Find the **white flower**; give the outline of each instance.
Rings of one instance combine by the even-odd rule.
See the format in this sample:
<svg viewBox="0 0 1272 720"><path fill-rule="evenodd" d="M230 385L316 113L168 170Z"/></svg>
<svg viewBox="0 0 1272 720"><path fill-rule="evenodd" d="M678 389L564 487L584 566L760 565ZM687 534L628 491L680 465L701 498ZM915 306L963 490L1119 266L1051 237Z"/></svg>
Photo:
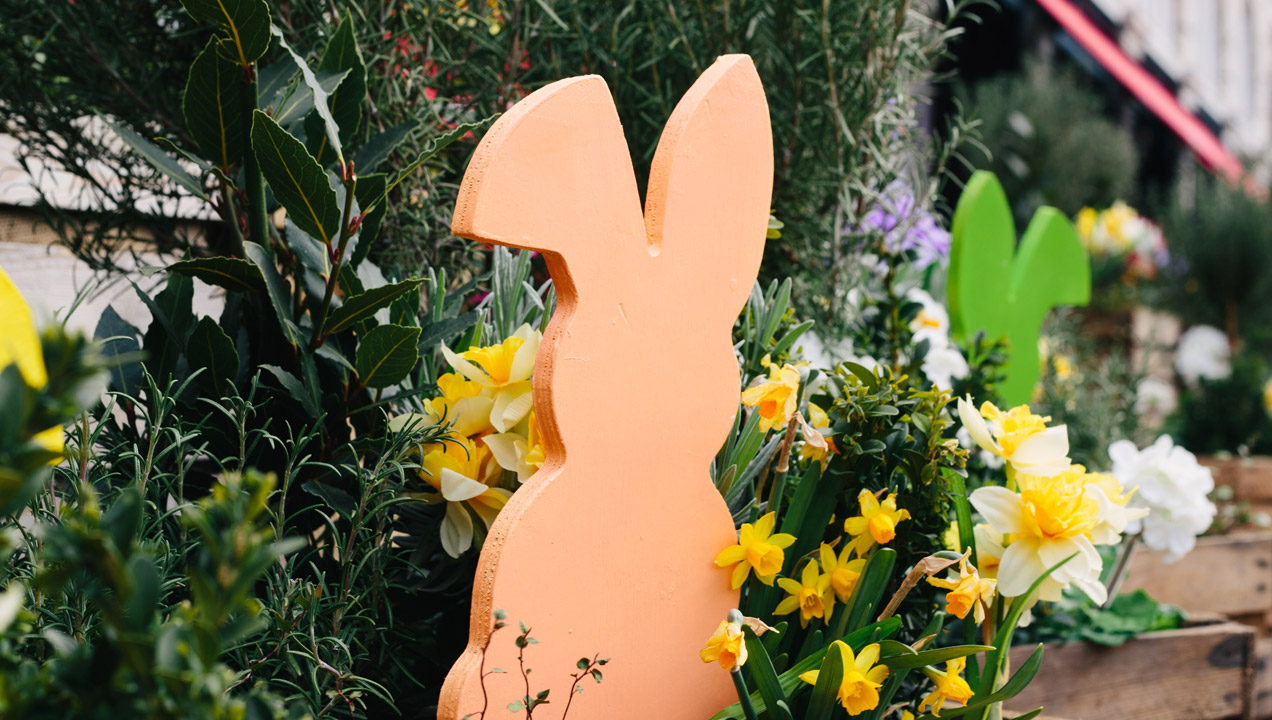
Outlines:
<svg viewBox="0 0 1272 720"><path fill-rule="evenodd" d="M998 455L986 450L980 449L972 438L966 427L960 426L956 433L956 438L960 445L967 450L977 452L981 463L990 469L1001 469L1006 463L1005 459Z"/></svg>
<svg viewBox="0 0 1272 720"><path fill-rule="evenodd" d="M1135 411L1138 416L1154 415L1161 417L1169 415L1178 408L1178 394L1173 385L1164 381L1152 378L1145 378L1138 385L1136 391Z"/></svg>
<svg viewBox="0 0 1272 720"><path fill-rule="evenodd" d="M1154 549L1166 552L1168 561L1176 560L1191 551L1195 545L1196 537L1210 527L1217 510L1207 496L1215 487L1210 469L1198 464L1193 453L1175 445L1169 436L1163 435L1153 444L1142 450L1137 449L1133 442L1124 440L1113 443L1108 450L1114 474L1123 487L1135 489L1130 505L1150 510L1146 518L1130 520L1126 531L1133 533L1141 532L1145 544Z"/></svg>
<svg viewBox="0 0 1272 720"><path fill-rule="evenodd" d="M921 369L927 379L936 387L946 390L952 390L952 380L966 377L969 372L969 367L963 355L959 349L951 345L940 347L931 346L925 356Z"/></svg>
<svg viewBox="0 0 1272 720"><path fill-rule="evenodd" d="M914 335L914 341L918 343L927 338L934 345L947 345L949 341L950 322L948 312L944 305L932 298L930 294L919 288L913 288L905 293L906 299L921 304L922 308L912 321L910 327Z"/></svg>
<svg viewBox="0 0 1272 720"><path fill-rule="evenodd" d="M1231 348L1225 334L1216 327L1200 325L1191 328L1182 335L1178 344L1175 363L1178 373L1188 385L1195 386L1200 379L1219 380L1227 378L1231 373Z"/></svg>
<svg viewBox="0 0 1272 720"><path fill-rule="evenodd" d="M1032 414L1026 404L1003 412L991 403L985 403L979 412L972 404L969 396L958 400L957 407L960 421L972 440L982 449L1011 463L1015 471L1040 476L1052 476L1063 472L1070 467L1067 427L1063 425L1048 427L1044 424L1051 419Z"/></svg>

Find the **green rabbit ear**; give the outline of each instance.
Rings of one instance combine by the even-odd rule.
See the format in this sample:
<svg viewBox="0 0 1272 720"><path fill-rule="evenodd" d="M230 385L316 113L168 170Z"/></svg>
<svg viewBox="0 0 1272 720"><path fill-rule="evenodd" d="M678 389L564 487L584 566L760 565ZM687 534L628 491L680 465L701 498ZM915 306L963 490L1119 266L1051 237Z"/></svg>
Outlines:
<svg viewBox="0 0 1272 720"><path fill-rule="evenodd" d="M953 332L968 337L983 328L991 339L1007 334L1010 315L1008 304L1009 272L1016 239L1015 228L1010 209L1002 187L994 174L978 170L969 180L958 202L951 227L951 249L948 288L948 300Z"/></svg>
<svg viewBox="0 0 1272 720"><path fill-rule="evenodd" d="M1042 207L1036 212L1026 230L1011 268L1011 313L1006 332L1010 349L1005 380L999 388L1004 399L1010 406L1029 402L1039 377L1038 341L1043 321L1052 308L1063 305L1085 305L1089 303L1091 286L1090 265L1087 253L1069 219L1056 208Z"/></svg>
<svg viewBox="0 0 1272 720"><path fill-rule="evenodd" d="M993 173L978 171L972 176L960 199L953 219L948 301L953 331L965 338L982 329L989 338L1008 338L1008 359L1000 392L1008 406L1028 403L1039 377L1038 340L1043 321L1052 308L1061 305L1086 305L1090 297L1090 267L1086 252L1068 218L1054 208L1042 207L1033 217L1017 250L1015 246L1015 227L1004 191Z"/></svg>

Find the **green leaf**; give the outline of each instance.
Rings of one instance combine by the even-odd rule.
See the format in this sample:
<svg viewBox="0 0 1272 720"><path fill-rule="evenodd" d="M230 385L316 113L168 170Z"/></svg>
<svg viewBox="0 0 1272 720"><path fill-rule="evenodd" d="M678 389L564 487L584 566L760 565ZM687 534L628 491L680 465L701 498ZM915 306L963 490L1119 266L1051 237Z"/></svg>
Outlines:
<svg viewBox="0 0 1272 720"><path fill-rule="evenodd" d="M285 97L292 79L297 72L293 62L289 59L282 59L258 68L256 81L258 96L259 107L271 110L269 114L274 117L278 117L278 105Z"/></svg>
<svg viewBox="0 0 1272 720"><path fill-rule="evenodd" d="M314 110L322 120L323 131L336 155L336 159L342 163L344 161L338 126L330 113L329 102L330 94L322 86L313 72L303 58L291 48L284 38L280 29L275 26L271 26L270 31L277 38L280 45L289 55L300 70L304 84L308 87L313 96Z"/></svg>
<svg viewBox="0 0 1272 720"><path fill-rule="evenodd" d="M254 112L252 132L252 145L261 169L275 197L286 209L288 215L301 230L330 246L340 232L341 214L336 193L329 183L327 174L308 152L300 141L285 130L266 114L258 110Z"/></svg>
<svg viewBox="0 0 1272 720"><path fill-rule="evenodd" d="M182 101L182 110L189 132L204 155L213 159L214 164L224 171L242 160L245 147L244 94L251 89L244 81L242 69L217 51L215 42L210 42L191 64Z"/></svg>
<svg viewBox="0 0 1272 720"><path fill-rule="evenodd" d="M362 173L372 174L379 166L410 134L420 124L418 120L412 119L395 126L376 135L356 152L354 158L355 166L360 175L360 183Z"/></svg>
<svg viewBox="0 0 1272 720"><path fill-rule="evenodd" d="M464 332L480 321L483 313L479 310L474 310L458 316L425 325L419 342L420 351L422 355L434 352L440 344L447 342Z"/></svg>
<svg viewBox="0 0 1272 720"><path fill-rule="evenodd" d="M890 548L879 547L871 554L849 599L848 603L845 627L850 631L865 623L870 612L881 607L880 602L890 580L896 557L896 551Z"/></svg>
<svg viewBox="0 0 1272 720"><path fill-rule="evenodd" d="M212 392L215 397L226 397L238 370L239 358L234 343L217 323L209 317L204 317L196 325L188 340L186 348L186 357L192 369L204 369L203 373L198 376L198 381Z"/></svg>
<svg viewBox="0 0 1272 720"><path fill-rule="evenodd" d="M349 265L357 267L364 261L378 236L379 229L386 211L386 205L382 203L366 211L352 247L349 251L350 255ZM384 195L387 175L377 173L358 177L354 192L355 200L359 208L366 208L371 203Z"/></svg>
<svg viewBox="0 0 1272 720"><path fill-rule="evenodd" d="M294 399L299 402L311 418L316 418L320 415L317 400L305 385L291 373L275 365L267 364L261 364L260 368L270 373L277 379L284 390Z"/></svg>
<svg viewBox="0 0 1272 720"><path fill-rule="evenodd" d="M805 716L806 720L828 720L834 711L843 675L843 653L836 651L826 653L819 670L817 680L811 695L807 712Z"/></svg>
<svg viewBox="0 0 1272 720"><path fill-rule="evenodd" d="M111 385L115 390L136 396L137 386L142 377L140 345L137 339L140 331L121 318L112 306L107 306L100 318L94 332L94 338L101 342L101 353L110 373Z"/></svg>
<svg viewBox="0 0 1272 720"><path fill-rule="evenodd" d="M300 330L292 319L291 310L291 297L286 283L278 272L273 260L264 248L253 242L247 241L243 244L246 258L257 267L263 276L268 297L277 319L286 338L293 347L298 347L301 342Z"/></svg>
<svg viewBox="0 0 1272 720"><path fill-rule="evenodd" d="M773 720L790 720L789 711L784 714L777 702L790 703L781 687L780 682L769 655L760 639L749 626L744 625L743 629L745 645L748 653L746 667L767 707L773 709Z"/></svg>
<svg viewBox="0 0 1272 720"><path fill-rule="evenodd" d="M983 645L961 645L922 651L895 655L881 659L881 663L892 669L917 668L936 664L978 653L992 651L994 647Z"/></svg>
<svg viewBox="0 0 1272 720"><path fill-rule="evenodd" d="M124 612L133 630L144 631L149 625L159 601L161 579L153 559L143 554L135 554L129 559L126 570L129 580L131 591L124 605Z"/></svg>
<svg viewBox="0 0 1272 720"><path fill-rule="evenodd" d="M206 201L210 199L199 181L181 166L179 162L153 143L130 130L109 120L99 113L98 117L116 133L122 141L136 152L155 169L165 174L194 196Z"/></svg>
<svg viewBox="0 0 1272 720"><path fill-rule="evenodd" d="M318 70L328 72L347 72L346 77L331 94L329 102L330 112L339 130L339 136L342 143L347 143L353 138L361 127L366 93L366 67L359 50L353 30L354 23L347 9L345 15L326 48L318 64ZM325 143L313 153L321 164L324 157ZM366 168L367 173L371 172L374 168Z"/></svg>
<svg viewBox="0 0 1272 720"><path fill-rule="evenodd" d="M281 126L286 127L306 117L314 108L314 94L307 86L302 89L298 89L287 96L276 111L271 114ZM324 72L320 71L315 73L315 77L320 87L329 94L335 90L345 78L348 72Z"/></svg>
<svg viewBox="0 0 1272 720"><path fill-rule="evenodd" d="M269 45L270 23L269 10L264 0L182 0L182 4L190 15L198 21L214 23L227 34L227 52L235 62L244 67L264 54Z"/></svg>
<svg viewBox="0 0 1272 720"><path fill-rule="evenodd" d="M252 263L242 259L217 256L180 261L169 266L168 271L191 277L197 278L206 283L236 292L258 293L265 290L265 283L260 269Z"/></svg>
<svg viewBox="0 0 1272 720"><path fill-rule="evenodd" d="M395 175L393 180L387 186L384 194L363 205L363 211L367 212L382 203L388 192L390 192L407 177L414 173L417 169L444 149L469 133L476 133L499 116L497 114L480 121L459 124L445 134L429 140L414 161Z"/></svg>
<svg viewBox="0 0 1272 720"><path fill-rule="evenodd" d="M961 708L942 708L939 717L929 714L923 716L917 720L942 720L963 715L1012 698L1024 690L1037 674L1042 662L1044 646L1040 643L1030 656L999 690L988 694L977 692L974 701Z"/></svg>
<svg viewBox="0 0 1272 720"><path fill-rule="evenodd" d="M396 384L406 377L414 367L419 357L417 343L421 328L396 325L381 325L371 330L359 341L356 354L356 368L361 385L370 388L381 388Z"/></svg>
<svg viewBox="0 0 1272 720"><path fill-rule="evenodd" d="M329 314L322 332L324 337L340 332L373 315L380 309L388 306L392 301L422 284L424 279L416 278L373 289L346 299L344 303Z"/></svg>

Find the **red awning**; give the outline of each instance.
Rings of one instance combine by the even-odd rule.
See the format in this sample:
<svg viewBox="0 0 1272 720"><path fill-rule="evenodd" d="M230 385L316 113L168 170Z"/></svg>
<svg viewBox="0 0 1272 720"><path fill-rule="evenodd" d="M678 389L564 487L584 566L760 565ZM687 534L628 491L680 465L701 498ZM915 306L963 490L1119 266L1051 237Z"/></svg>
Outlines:
<svg viewBox="0 0 1272 720"><path fill-rule="evenodd" d="M1059 24L1069 32L1087 52L1181 138L1193 151L1204 166L1235 184L1241 180L1244 170L1241 161L1225 148L1217 136L1197 117L1182 107L1174 95L1143 67L1126 55L1117 44L1092 23L1070 0L1038 0L1039 4L1051 14Z"/></svg>

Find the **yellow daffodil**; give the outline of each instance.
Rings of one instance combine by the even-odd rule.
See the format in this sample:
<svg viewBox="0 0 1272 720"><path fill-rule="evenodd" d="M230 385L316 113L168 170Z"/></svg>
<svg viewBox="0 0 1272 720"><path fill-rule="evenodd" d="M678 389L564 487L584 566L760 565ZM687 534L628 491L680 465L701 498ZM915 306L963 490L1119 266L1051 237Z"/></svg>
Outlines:
<svg viewBox="0 0 1272 720"><path fill-rule="evenodd" d="M977 568L981 577L995 579L1005 550L1003 543L1003 534L994 532L987 523L979 523L973 527L974 541L977 552Z"/></svg>
<svg viewBox="0 0 1272 720"><path fill-rule="evenodd" d="M1265 411L1268 415L1272 416L1272 378L1270 378L1264 383L1262 392L1263 404Z"/></svg>
<svg viewBox="0 0 1272 720"><path fill-rule="evenodd" d="M1076 216L1075 221L1075 225L1079 236L1087 249L1091 251L1091 239L1095 226L1098 213L1093 207L1083 207Z"/></svg>
<svg viewBox="0 0 1272 720"><path fill-rule="evenodd" d="M806 627L811 619L818 618L828 622L832 615L836 596L831 586L831 577L820 573L816 562L811 560L804 566L800 582L787 578L779 578L776 583L789 594L780 602L774 611L774 615L787 615L799 609L801 626Z"/></svg>
<svg viewBox="0 0 1272 720"><path fill-rule="evenodd" d="M532 410L514 431L483 436L482 441L491 451L497 463L505 470L516 472L520 483L525 483L546 462L546 455L535 414Z"/></svg>
<svg viewBox="0 0 1272 720"><path fill-rule="evenodd" d="M930 709L933 715L939 715L939 711L946 700L952 700L964 705L972 698L974 694L968 683L961 677L966 665L966 657L954 659L946 662L946 670L942 672L931 667L924 667L923 672L935 683L935 689L922 700L919 707L919 712L926 712Z"/></svg>
<svg viewBox="0 0 1272 720"><path fill-rule="evenodd" d="M1097 489L1089 493L1083 478L1085 471L1063 473L1050 477L1023 475L1017 477L1018 492L995 486L983 487L974 491L968 499L996 534L1012 536L1002 555L997 574L998 590L1003 597L1013 598L1021 595L1050 568L1074 555L1039 587L1038 600L1058 601L1064 588L1072 583L1099 604L1105 601L1107 593L1099 578L1103 563L1089 535L1100 522L1102 492Z"/></svg>
<svg viewBox="0 0 1272 720"><path fill-rule="evenodd" d="M880 699L878 691L890 673L886 666L876 664L880 654L880 647L878 643L868 645L855 655L850 647L841 641L835 640L827 652L840 651L843 663L843 676L837 694L837 699L850 716L856 716L873 709L877 707ZM815 686L820 670L812 670L799 675L799 680Z"/></svg>
<svg viewBox="0 0 1272 720"><path fill-rule="evenodd" d="M714 634L708 639L704 648L700 650L700 657L704 663L718 662L725 670L732 671L744 665L747 659L747 651L741 624L725 621L721 622Z"/></svg>
<svg viewBox="0 0 1272 720"><path fill-rule="evenodd" d="M760 415L760 428L763 433L775 428L783 429L796 409L800 378L798 369L788 363L780 367L771 362L769 355L765 355L761 364L769 370L769 378L743 391L741 400L744 405L755 407Z"/></svg>
<svg viewBox="0 0 1272 720"><path fill-rule="evenodd" d="M532 407L531 385L530 381L542 335L528 325L522 325L513 335L500 344L484 347L473 347L461 354L457 354L443 344L442 353L453 368L470 381L477 383L490 393L492 402L489 414L490 424L499 432L506 432L522 420Z"/></svg>
<svg viewBox="0 0 1272 720"><path fill-rule="evenodd" d="M16 365L25 383L30 387L37 390L44 388L48 381L42 345L29 305L4 270L0 267L0 370L10 365ZM36 434L33 439L38 445L60 456L64 450L64 429L57 425ZM57 464L56 458L51 464Z"/></svg>
<svg viewBox="0 0 1272 720"><path fill-rule="evenodd" d="M960 561L958 574L947 579L932 577L927 581L934 586L948 590L946 597L946 610L961 619L965 618L971 611L977 624L982 624L993 601L996 590L996 580L987 578L981 578L976 569L968 560L969 550Z"/></svg>
<svg viewBox="0 0 1272 720"><path fill-rule="evenodd" d="M959 398L958 403L959 418L972 439L982 449L1007 461L1015 472L1044 476L1056 475L1070 466L1067 428L1063 425L1047 427L1048 418L1031 413L1028 405L1022 405L1005 412L988 402L984 403L978 413L969 398Z"/></svg>
<svg viewBox="0 0 1272 720"><path fill-rule="evenodd" d="M447 506L441 529L442 548L453 557L458 557L472 546L475 529L469 509L477 515L488 528L512 495L509 490L490 486L499 477L500 468L484 445L476 444L466 438L459 438L445 443L431 446L421 460L421 477L438 491ZM438 497L412 493L412 497L438 503Z"/></svg>
<svg viewBox="0 0 1272 720"><path fill-rule="evenodd" d="M775 514L770 512L760 518L753 527L750 523L743 524L740 530L738 543L723 550L714 561L717 567L735 566L731 575L730 584L732 589L740 588L753 568L759 580L766 585L773 585L774 580L784 563L784 549L790 546L797 538L785 533L772 534L776 524Z"/></svg>
<svg viewBox="0 0 1272 720"><path fill-rule="evenodd" d="M820 546L819 554L823 572L829 580L831 588L840 602L846 602L856 585L864 568L866 560L862 558L850 559L853 548L852 542L846 542L837 557L833 551L832 546L824 543Z"/></svg>
<svg viewBox="0 0 1272 720"><path fill-rule="evenodd" d="M1135 490L1124 491L1119 481L1110 473L1086 473L1084 467L1078 464L1072 467L1078 471L1090 494L1095 496L1100 506L1097 525L1088 533L1095 545L1112 545L1120 543L1123 534L1131 521L1141 519L1148 515L1149 509L1126 507Z"/></svg>
<svg viewBox="0 0 1272 720"><path fill-rule="evenodd" d="M906 509L897 510L897 494L892 492L881 504L874 493L864 489L859 494L858 499L861 515L846 519L843 530L853 536L853 544L859 556L863 556L876 544L885 545L894 538L896 524L911 517Z"/></svg>
<svg viewBox="0 0 1272 720"><path fill-rule="evenodd" d="M957 552L962 552L963 548L961 547L958 524L953 520L941 535L942 545L945 549Z"/></svg>

